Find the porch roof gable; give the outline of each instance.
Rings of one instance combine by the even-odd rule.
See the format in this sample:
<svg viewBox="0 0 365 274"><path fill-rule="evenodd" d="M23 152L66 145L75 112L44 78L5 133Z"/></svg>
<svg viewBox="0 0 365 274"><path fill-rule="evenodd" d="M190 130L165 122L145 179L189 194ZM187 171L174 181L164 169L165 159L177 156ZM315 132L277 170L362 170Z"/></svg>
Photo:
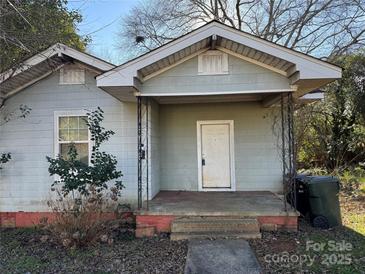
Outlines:
<svg viewBox="0 0 365 274"><path fill-rule="evenodd" d="M228 26L216 21L213 21L160 47L97 76L97 85L107 90L110 89L117 93L120 87L132 87L137 91L139 85L144 81L181 63L209 49L216 49L255 64L266 68L285 76L290 80L291 84L297 86L297 97L301 96L310 91L341 77L341 68L327 62L282 46Z"/></svg>

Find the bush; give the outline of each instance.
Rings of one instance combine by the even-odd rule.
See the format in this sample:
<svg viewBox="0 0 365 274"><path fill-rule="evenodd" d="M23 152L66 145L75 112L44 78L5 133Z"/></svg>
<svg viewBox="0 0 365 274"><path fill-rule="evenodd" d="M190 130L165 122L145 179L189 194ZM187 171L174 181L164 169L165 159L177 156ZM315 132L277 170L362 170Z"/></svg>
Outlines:
<svg viewBox="0 0 365 274"><path fill-rule="evenodd" d="M321 168L316 168L299 170L298 173L304 173L310 175L327 175L334 176L338 177L340 181L341 193L344 195L353 197L354 196L363 195L365 182L365 170L363 166L360 165L354 168L348 168L344 170L338 170L329 171L325 169Z"/></svg>
<svg viewBox="0 0 365 274"><path fill-rule="evenodd" d="M2 169L2 165L6 163L11 160L11 154L9 153L4 153L0 155L0 170Z"/></svg>
<svg viewBox="0 0 365 274"><path fill-rule="evenodd" d="M365 161L365 80L364 76L365 70L365 56L364 52L360 52L339 57L334 60L337 64L343 68L343 77L339 80L330 84L325 87L325 96L324 100L311 104L304 105L297 109L295 116L295 136L297 151L298 166L304 168L323 167L334 172L337 169L348 169L358 165Z"/></svg>
<svg viewBox="0 0 365 274"><path fill-rule="evenodd" d="M80 199L64 198L61 193L58 193L58 199L49 201L48 205L55 214L55 219L50 224L46 219L44 222L44 228L49 231L57 241L66 247L80 247L97 243L98 242L105 242L111 244L113 241L113 235L122 231L126 232L133 227L134 221L128 213L132 210L126 205L122 206L115 202L111 202L112 198L104 193L98 193L94 188L90 187L88 197ZM114 194L112 189L111 193Z"/></svg>
<svg viewBox="0 0 365 274"><path fill-rule="evenodd" d="M341 189L344 195L355 197L354 196L362 195L363 189L362 187L365 183L365 170L361 167L356 167L356 168L348 170L343 171L339 176L341 183Z"/></svg>
<svg viewBox="0 0 365 274"><path fill-rule="evenodd" d="M117 162L116 157L100 150L100 146L110 138L115 132L107 130L100 125L104 118L102 109L98 109L87 114L87 123L93 143L91 155L91 165L86 164L79 160L77 150L74 144L71 144L66 158L62 158L60 154L54 159L47 157L49 164L49 172L51 176L56 175L56 179L52 185L51 190L56 193L56 198L48 203L50 207L56 216L55 220L47 227L57 239L61 241L64 246L81 246L93 243L102 238L105 240L109 228L106 224L110 222L110 219L114 219L114 213L118 208L119 204L118 202L123 186L122 181L118 179L122 177L122 173L116 169Z"/></svg>

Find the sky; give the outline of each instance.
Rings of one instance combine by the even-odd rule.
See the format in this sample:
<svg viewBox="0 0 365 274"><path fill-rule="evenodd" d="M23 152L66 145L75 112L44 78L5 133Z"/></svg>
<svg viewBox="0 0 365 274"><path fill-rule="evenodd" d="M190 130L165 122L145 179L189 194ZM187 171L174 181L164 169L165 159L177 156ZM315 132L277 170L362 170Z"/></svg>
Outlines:
<svg viewBox="0 0 365 274"><path fill-rule="evenodd" d="M119 64L124 61L126 57L123 54L117 47L117 43L118 33L121 27L121 18L129 12L138 2L137 0L69 0L67 5L69 9L77 10L83 15L83 21L78 26L80 36L90 34L92 41L86 50L92 54L115 64Z"/></svg>

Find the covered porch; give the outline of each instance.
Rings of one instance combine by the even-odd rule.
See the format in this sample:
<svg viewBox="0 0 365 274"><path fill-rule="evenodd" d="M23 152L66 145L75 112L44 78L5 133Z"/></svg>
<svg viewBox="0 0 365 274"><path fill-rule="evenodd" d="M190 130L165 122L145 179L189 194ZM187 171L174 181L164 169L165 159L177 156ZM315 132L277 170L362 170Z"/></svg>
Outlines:
<svg viewBox="0 0 365 274"><path fill-rule="evenodd" d="M282 196L276 194L268 191L255 191L209 192L187 191L160 191L151 201L143 203L146 205L137 213L140 215L163 215L186 216L241 216L245 217L254 216L297 216L297 212L288 204L284 202Z"/></svg>
<svg viewBox="0 0 365 274"><path fill-rule="evenodd" d="M173 232L173 223L182 220L198 218L209 225L213 220L222 222L224 231L224 222L235 220L254 220L257 224L259 230L267 230L274 231L279 230L296 231L298 223L298 212L285 202L281 196L268 191L246 191L224 192L208 192L186 191L160 191L153 199L145 203L145 207L136 213L137 230L140 236L149 236L150 231L159 233L164 232Z"/></svg>
<svg viewBox="0 0 365 274"><path fill-rule="evenodd" d="M147 236L151 233L171 232L176 235L173 229L177 222L184 220L186 226L190 227L193 223L200 222L200 227L209 227L214 223L215 229L227 229L224 225L228 217L228 222L238 222L232 227L237 227L250 220L257 225L258 229L279 230L277 229L297 230L297 212L282 198L286 191L283 180L285 174L293 174L292 155L291 135L292 129L292 95L282 91L280 104L273 108L266 108L258 101L241 97L227 100L227 96L216 96L216 102L209 102L210 96L204 96L199 103L184 100L185 96L176 96L167 102L159 98L147 96L138 98L138 151L139 155L138 168L138 208L136 212L137 228L137 236Z"/></svg>
<svg viewBox="0 0 365 274"><path fill-rule="evenodd" d="M174 219L184 216L227 216L252 217L259 222L261 227L296 229L297 213L275 193L283 194L294 193L295 159L293 115L294 105L302 100L307 93L340 77L341 69L332 65L215 22L211 22L173 41L97 77L97 86L124 102L136 102L138 164L137 169L137 228L149 230L151 225L159 232L169 232ZM291 202L295 202L295 195L290 195ZM225 224L222 220L214 220L220 224Z"/></svg>
<svg viewBox="0 0 365 274"><path fill-rule="evenodd" d="M172 197L178 194L180 198L187 198L187 204L195 202L189 198L196 197L197 201L202 198L193 194L200 192L218 192L204 197L220 200L218 193L229 193L240 192L236 199L248 197L250 193L278 193L283 194L285 190L283 179L286 174L293 174L293 168L292 107L293 101L290 93L281 92L281 103L272 108L265 108L258 100L243 100L243 96L236 100L227 101L227 96L221 95L216 97L216 102L209 102L210 96L204 96L205 100L198 103L184 102L185 96L175 96L171 102L162 102L155 97L143 96L138 97L137 107L138 117L138 209L151 210L151 205L160 200L161 193L170 193ZM253 206L259 199L248 201ZM167 202L163 198L160 202Z"/></svg>

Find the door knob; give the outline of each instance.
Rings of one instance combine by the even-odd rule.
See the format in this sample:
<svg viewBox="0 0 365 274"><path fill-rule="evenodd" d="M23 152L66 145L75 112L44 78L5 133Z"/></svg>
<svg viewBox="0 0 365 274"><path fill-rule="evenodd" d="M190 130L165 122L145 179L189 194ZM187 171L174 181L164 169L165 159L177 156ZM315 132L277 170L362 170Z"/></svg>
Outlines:
<svg viewBox="0 0 365 274"><path fill-rule="evenodd" d="M202 159L202 166L205 166L205 159Z"/></svg>

